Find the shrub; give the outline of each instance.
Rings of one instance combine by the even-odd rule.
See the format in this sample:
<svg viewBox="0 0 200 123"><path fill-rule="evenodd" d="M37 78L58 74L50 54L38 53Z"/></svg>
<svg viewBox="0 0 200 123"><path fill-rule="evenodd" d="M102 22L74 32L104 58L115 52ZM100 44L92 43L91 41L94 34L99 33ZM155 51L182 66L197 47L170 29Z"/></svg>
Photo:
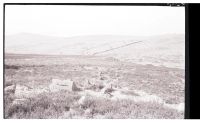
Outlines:
<svg viewBox="0 0 200 123"><path fill-rule="evenodd" d="M5 69L19 69L20 67L21 66L11 65L5 65Z"/></svg>

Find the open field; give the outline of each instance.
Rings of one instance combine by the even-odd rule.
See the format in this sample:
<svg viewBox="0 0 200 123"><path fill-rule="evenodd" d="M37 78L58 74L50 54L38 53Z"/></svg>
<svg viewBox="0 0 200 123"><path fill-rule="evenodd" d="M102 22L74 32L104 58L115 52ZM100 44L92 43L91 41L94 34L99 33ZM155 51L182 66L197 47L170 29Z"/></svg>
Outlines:
<svg viewBox="0 0 200 123"><path fill-rule="evenodd" d="M163 66L156 66L149 64L144 65L121 61L111 57L84 55L62 55L29 55L5 54L5 80L4 85L5 117L8 118L180 118L180 119L184 118L184 87L185 79L184 70L179 68L171 68Z"/></svg>

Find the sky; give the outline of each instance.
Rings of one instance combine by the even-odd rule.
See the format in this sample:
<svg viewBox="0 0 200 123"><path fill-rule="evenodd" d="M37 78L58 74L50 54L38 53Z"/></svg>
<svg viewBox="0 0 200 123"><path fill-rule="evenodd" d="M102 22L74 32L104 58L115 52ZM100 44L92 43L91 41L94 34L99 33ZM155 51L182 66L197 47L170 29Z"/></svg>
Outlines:
<svg viewBox="0 0 200 123"><path fill-rule="evenodd" d="M185 11L184 7L152 6L80 6L58 5L6 5L5 12L5 34L9 35L21 33L31 33L44 35L68 37L72 36L93 35L120 35L143 36L147 36L178 33L177 34L185 34Z"/></svg>

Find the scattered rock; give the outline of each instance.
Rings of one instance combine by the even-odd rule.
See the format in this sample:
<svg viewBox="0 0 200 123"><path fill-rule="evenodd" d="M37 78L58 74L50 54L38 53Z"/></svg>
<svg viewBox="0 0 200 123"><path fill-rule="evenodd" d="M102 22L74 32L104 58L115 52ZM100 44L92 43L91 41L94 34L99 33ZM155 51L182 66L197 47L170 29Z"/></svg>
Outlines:
<svg viewBox="0 0 200 123"><path fill-rule="evenodd" d="M112 88L108 88L103 92L106 94L110 94L115 90Z"/></svg>
<svg viewBox="0 0 200 123"><path fill-rule="evenodd" d="M43 88L37 88L33 90L38 94L51 92L49 91L51 90L47 87Z"/></svg>
<svg viewBox="0 0 200 123"><path fill-rule="evenodd" d="M19 99L15 99L12 104L13 106L26 105L31 101L25 98L21 98Z"/></svg>
<svg viewBox="0 0 200 123"><path fill-rule="evenodd" d="M15 93L15 91L16 85L11 85L4 88L5 93L10 94L11 93Z"/></svg>
<svg viewBox="0 0 200 123"><path fill-rule="evenodd" d="M92 109L86 109L84 113L86 117L90 117L91 113L92 113Z"/></svg>
<svg viewBox="0 0 200 123"><path fill-rule="evenodd" d="M77 86L74 81L72 84L72 91L81 91L82 89L78 87Z"/></svg>
<svg viewBox="0 0 200 123"><path fill-rule="evenodd" d="M78 101L79 106L80 105L83 105L85 100L86 96L82 96Z"/></svg>
<svg viewBox="0 0 200 123"><path fill-rule="evenodd" d="M15 93L15 97L18 98L26 98L34 96L33 89L29 87L22 85L16 85Z"/></svg>
<svg viewBox="0 0 200 123"><path fill-rule="evenodd" d="M84 69L89 70L93 70L95 68L88 66L84 66Z"/></svg>
<svg viewBox="0 0 200 123"><path fill-rule="evenodd" d="M65 111L69 111L70 109L70 107L68 106L66 106L64 107Z"/></svg>
<svg viewBox="0 0 200 123"><path fill-rule="evenodd" d="M169 108L174 109L180 112L184 111L184 106L185 108L184 103L174 104L170 104L164 103L164 106Z"/></svg>
<svg viewBox="0 0 200 123"><path fill-rule="evenodd" d="M49 92L49 89L45 88L36 88L34 89L30 87L23 85L16 85L15 92L14 94L15 98L20 98L18 99L25 98L31 98L37 96L37 95L45 92Z"/></svg>
<svg viewBox="0 0 200 123"><path fill-rule="evenodd" d="M108 70L104 67L97 67L95 68L99 71L105 71Z"/></svg>
<svg viewBox="0 0 200 123"><path fill-rule="evenodd" d="M8 78L6 78L6 82L4 83L4 87L10 86L14 85L12 80Z"/></svg>
<svg viewBox="0 0 200 123"><path fill-rule="evenodd" d="M122 89L121 94L133 96L138 96L140 95L134 92L135 91L127 90L123 90Z"/></svg>
<svg viewBox="0 0 200 123"><path fill-rule="evenodd" d="M101 75L100 80L107 80L109 78L105 76L102 76Z"/></svg>
<svg viewBox="0 0 200 123"><path fill-rule="evenodd" d="M86 87L84 88L87 90L99 91L104 88L104 85L100 83L96 83L98 84L93 84Z"/></svg>
<svg viewBox="0 0 200 123"><path fill-rule="evenodd" d="M113 84L114 83L106 83L108 84L104 83L104 88L100 91L105 93L114 91Z"/></svg>

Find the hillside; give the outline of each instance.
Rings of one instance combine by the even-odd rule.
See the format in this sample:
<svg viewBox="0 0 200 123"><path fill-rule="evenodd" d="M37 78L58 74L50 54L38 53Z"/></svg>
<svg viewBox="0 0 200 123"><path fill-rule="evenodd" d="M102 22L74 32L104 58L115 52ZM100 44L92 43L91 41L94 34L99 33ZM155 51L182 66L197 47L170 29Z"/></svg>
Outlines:
<svg viewBox="0 0 200 123"><path fill-rule="evenodd" d="M172 67L184 68L184 59L185 57L184 53L185 48L184 35L173 34L157 36L147 37L140 37L112 35L90 35L86 36L66 37L60 37L46 36L35 34L23 33L18 34L6 36L5 41L5 53L26 54L38 54L61 55L98 55L112 57L116 58L120 60L126 61L143 64L148 64L161 65L165 66Z"/></svg>

